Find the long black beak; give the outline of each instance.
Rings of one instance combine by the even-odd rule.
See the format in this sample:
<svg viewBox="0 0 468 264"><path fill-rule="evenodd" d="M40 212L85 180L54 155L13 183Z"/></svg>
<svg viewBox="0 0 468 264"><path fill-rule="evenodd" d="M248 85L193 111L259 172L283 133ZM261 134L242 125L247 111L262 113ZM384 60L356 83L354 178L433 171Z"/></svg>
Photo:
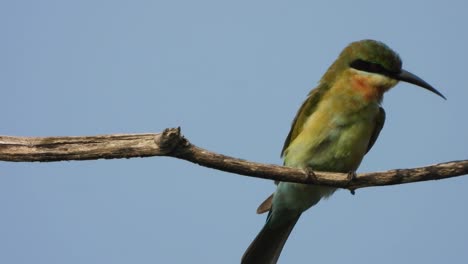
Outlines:
<svg viewBox="0 0 468 264"><path fill-rule="evenodd" d="M402 69L398 74L395 74L394 78L398 80L408 82L426 89L438 95L446 100L446 97L429 84L417 76L407 71Z"/></svg>

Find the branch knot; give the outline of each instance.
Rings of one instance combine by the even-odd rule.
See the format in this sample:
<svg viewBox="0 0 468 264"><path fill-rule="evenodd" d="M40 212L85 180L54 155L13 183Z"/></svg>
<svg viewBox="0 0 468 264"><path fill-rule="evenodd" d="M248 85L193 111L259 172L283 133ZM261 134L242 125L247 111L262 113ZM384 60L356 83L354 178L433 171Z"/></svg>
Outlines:
<svg viewBox="0 0 468 264"><path fill-rule="evenodd" d="M168 128L163 131L161 135L155 138L155 142L159 147L160 151L166 154L169 154L177 150L181 146L185 147L188 143L188 141L182 136L180 130L181 132L180 127L176 127L178 128Z"/></svg>

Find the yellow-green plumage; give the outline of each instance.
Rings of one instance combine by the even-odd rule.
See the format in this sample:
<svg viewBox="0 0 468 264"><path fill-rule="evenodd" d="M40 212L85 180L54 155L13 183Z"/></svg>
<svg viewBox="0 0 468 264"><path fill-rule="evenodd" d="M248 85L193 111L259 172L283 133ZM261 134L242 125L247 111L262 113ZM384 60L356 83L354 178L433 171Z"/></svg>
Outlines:
<svg viewBox="0 0 468 264"><path fill-rule="evenodd" d="M398 55L385 45L372 39L352 43L346 47L322 78L317 88L311 91L296 115L282 151L285 166L323 171L344 172L354 172L360 164L364 156L374 144L385 122L385 112L380 105L384 93L402 80L414 83L441 95L436 90L416 76L401 69L401 61ZM243 256L242 264L253 263L257 264L276 263L287 238L301 214L306 210L334 192L335 188L284 182L279 182L275 193L260 206L258 212L269 211L266 224Z"/></svg>

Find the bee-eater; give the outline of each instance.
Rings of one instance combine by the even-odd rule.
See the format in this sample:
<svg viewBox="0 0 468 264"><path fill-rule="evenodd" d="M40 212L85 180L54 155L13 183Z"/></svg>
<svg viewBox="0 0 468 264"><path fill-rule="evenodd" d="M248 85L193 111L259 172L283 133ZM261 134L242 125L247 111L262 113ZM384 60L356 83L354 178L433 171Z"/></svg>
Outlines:
<svg viewBox="0 0 468 264"><path fill-rule="evenodd" d="M442 94L422 79L403 69L399 55L383 43L373 40L363 40L349 44L330 67L321 79L317 87L311 91L297 113L281 153L285 166L322 171L349 173L353 176L364 156L373 146L384 124L386 114L381 106L384 93L401 81L411 83L426 89L444 98ZM278 182L276 191L259 206L257 213L269 212L265 225L243 255L242 264L265 264L276 263L289 235L300 216L304 211L335 192L336 188L314 185L285 182Z"/></svg>

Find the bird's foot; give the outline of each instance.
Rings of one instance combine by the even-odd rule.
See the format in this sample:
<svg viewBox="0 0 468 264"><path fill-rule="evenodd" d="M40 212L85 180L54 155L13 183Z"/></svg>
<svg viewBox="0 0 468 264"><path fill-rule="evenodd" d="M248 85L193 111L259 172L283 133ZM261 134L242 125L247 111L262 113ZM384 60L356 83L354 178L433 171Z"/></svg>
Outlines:
<svg viewBox="0 0 468 264"><path fill-rule="evenodd" d="M348 179L347 185L353 181L357 178L357 175L355 171L352 171L348 172L347 177L347 181ZM355 189L351 189L353 188L349 189L352 195L355 195Z"/></svg>
<svg viewBox="0 0 468 264"><path fill-rule="evenodd" d="M317 181L317 179L316 175L312 169L313 168L307 167L305 168L304 169L305 173L307 174L307 178L308 180L310 179L314 181Z"/></svg>

